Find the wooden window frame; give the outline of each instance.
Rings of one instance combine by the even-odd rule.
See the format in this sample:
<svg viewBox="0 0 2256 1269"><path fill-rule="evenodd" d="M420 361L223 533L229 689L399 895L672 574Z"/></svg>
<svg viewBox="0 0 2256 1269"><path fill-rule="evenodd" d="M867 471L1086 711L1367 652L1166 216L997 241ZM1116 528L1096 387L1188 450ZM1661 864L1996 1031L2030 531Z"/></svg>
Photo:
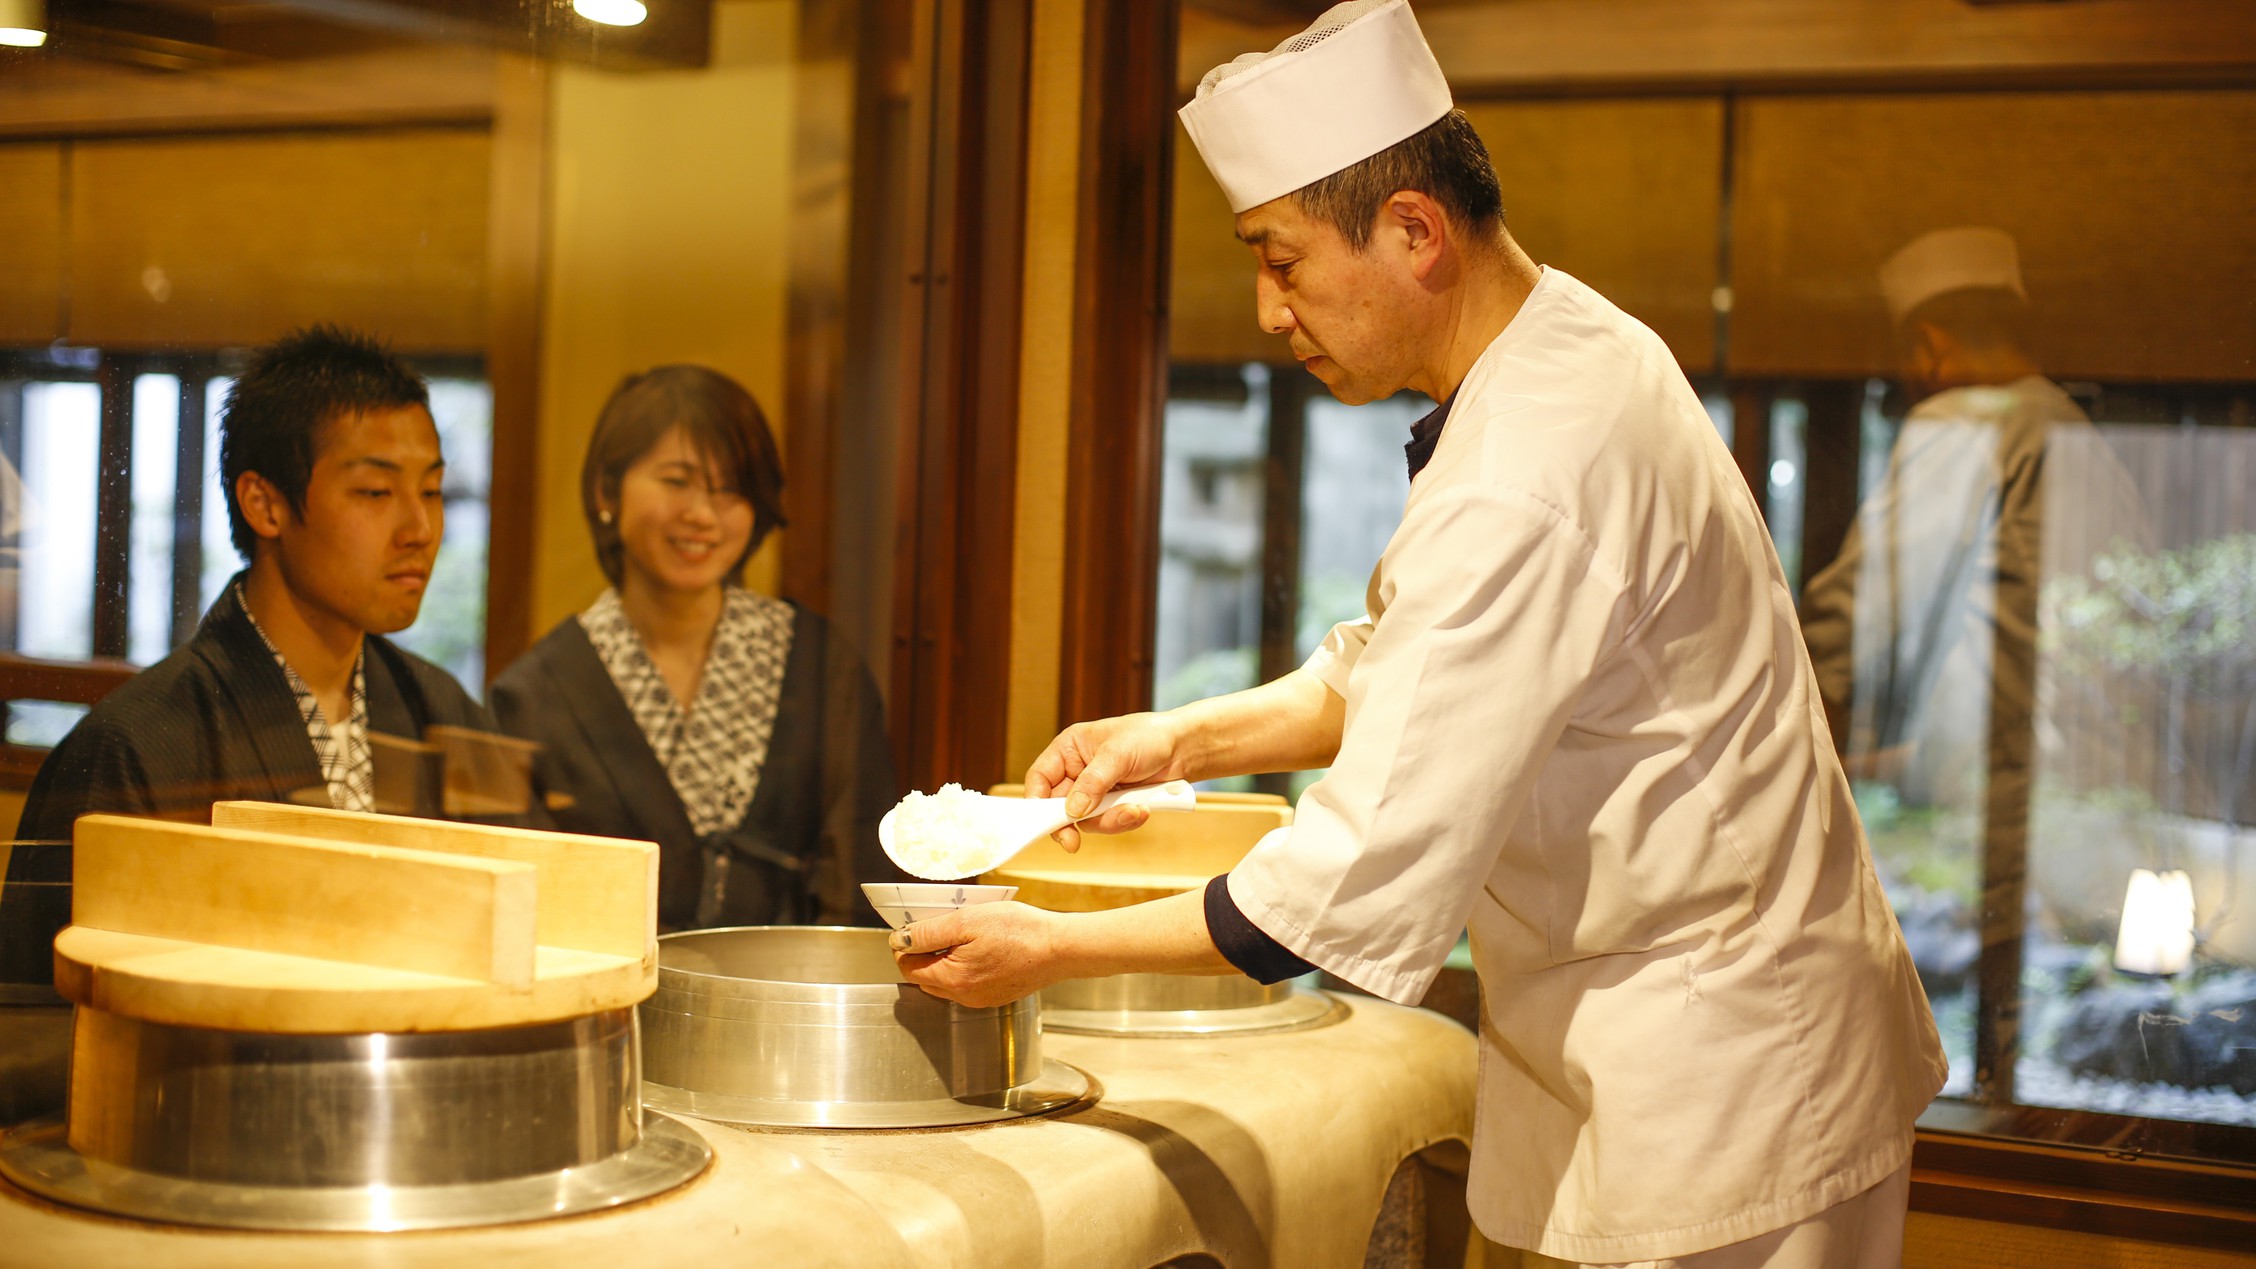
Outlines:
<svg viewBox="0 0 2256 1269"><path fill-rule="evenodd" d="M893 283L906 287L902 362L890 707L898 779L905 787L930 788L950 780L979 788L1004 780L1015 522L1019 365L1033 11L1031 0L938 0L917 6L910 64L909 274Z"/></svg>

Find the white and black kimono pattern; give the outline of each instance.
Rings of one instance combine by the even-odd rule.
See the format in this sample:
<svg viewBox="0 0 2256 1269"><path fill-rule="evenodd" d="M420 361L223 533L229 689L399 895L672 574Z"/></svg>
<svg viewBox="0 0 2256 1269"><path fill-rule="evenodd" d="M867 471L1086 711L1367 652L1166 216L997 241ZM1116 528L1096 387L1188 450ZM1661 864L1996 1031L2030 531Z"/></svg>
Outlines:
<svg viewBox="0 0 2256 1269"><path fill-rule="evenodd" d="M706 836L738 825L757 792L773 733L793 636L793 613L787 603L738 588L728 589L694 700L686 709L665 682L626 615L616 590L608 589L578 618L589 640L668 777L696 833Z"/></svg>

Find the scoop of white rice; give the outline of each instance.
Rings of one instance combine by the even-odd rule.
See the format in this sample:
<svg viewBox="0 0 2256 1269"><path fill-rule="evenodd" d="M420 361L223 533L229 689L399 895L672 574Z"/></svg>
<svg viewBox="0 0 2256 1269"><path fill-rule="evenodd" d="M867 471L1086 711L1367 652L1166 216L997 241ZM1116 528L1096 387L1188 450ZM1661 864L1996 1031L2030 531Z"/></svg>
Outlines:
<svg viewBox="0 0 2256 1269"><path fill-rule="evenodd" d="M909 874L929 880L954 880L977 872L976 862L990 852L976 809L981 796L950 782L931 795L912 791L901 800L892 816L891 842L887 847L888 856Z"/></svg>

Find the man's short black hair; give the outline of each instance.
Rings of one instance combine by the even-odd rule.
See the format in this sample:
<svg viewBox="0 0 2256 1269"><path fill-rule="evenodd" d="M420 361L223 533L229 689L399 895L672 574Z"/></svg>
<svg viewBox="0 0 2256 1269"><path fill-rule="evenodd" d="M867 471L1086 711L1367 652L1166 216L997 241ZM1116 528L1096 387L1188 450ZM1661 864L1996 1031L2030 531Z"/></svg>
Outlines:
<svg viewBox="0 0 2256 1269"><path fill-rule="evenodd" d="M1305 213L1333 225L1353 248L1360 253L1368 244L1376 220L1387 199L1399 191L1412 190L1431 196L1459 227L1483 238L1493 236L1504 224L1505 215L1499 180L1484 144L1463 110L1453 108L1441 119L1393 146L1305 187L1293 195Z"/></svg>
<svg viewBox="0 0 2256 1269"><path fill-rule="evenodd" d="M303 516L305 496L324 427L343 414L429 405L425 380L374 338L328 324L297 329L256 353L228 393L222 420L220 466L233 543L246 562L252 559L256 537L239 507L236 485L243 472L256 472L279 489L296 515Z"/></svg>

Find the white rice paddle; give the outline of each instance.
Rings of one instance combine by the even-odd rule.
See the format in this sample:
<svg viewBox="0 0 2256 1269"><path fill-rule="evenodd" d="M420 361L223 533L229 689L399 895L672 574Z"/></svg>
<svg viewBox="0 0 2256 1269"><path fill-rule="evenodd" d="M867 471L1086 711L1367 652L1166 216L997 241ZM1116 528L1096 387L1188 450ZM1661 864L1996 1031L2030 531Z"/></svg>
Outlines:
<svg viewBox="0 0 2256 1269"><path fill-rule="evenodd" d="M949 880L976 876L994 870L1033 843L1079 820L1066 814L1064 797L1033 799L997 797L969 792L951 784L932 796L912 792L886 814L878 829L885 854L911 875L930 880ZM1188 810L1196 808L1195 792L1187 781L1171 781L1163 784L1115 790L1100 798L1087 820L1120 805L1139 805L1154 810Z"/></svg>

